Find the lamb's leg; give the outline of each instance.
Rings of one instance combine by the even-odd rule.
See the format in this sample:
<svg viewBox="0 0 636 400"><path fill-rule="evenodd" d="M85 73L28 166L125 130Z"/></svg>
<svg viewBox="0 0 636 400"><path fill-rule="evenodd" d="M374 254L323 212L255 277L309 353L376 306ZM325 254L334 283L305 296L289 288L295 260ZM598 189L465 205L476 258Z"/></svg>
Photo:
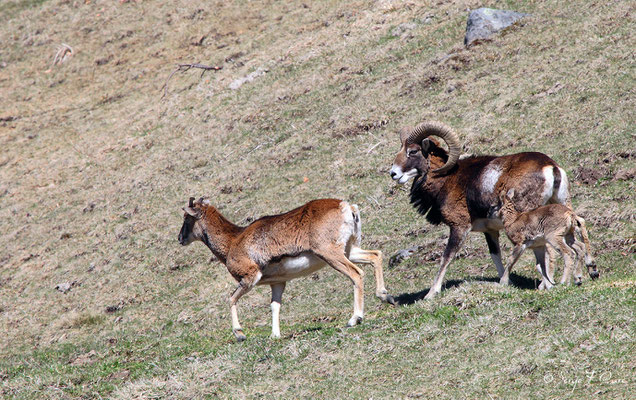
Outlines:
<svg viewBox="0 0 636 400"><path fill-rule="evenodd" d="M270 285L272 292L271 306L272 314L272 329L271 338L280 338L280 333L279 314L282 301L282 297L286 284L285 282Z"/></svg>
<svg viewBox="0 0 636 400"><path fill-rule="evenodd" d="M545 260L546 266L545 265L546 274L548 279L544 278L539 286L539 290L544 290L552 288L554 285L554 274L556 263L557 257L557 250L547 241L545 248L546 252L548 256Z"/></svg>
<svg viewBox="0 0 636 400"><path fill-rule="evenodd" d="M382 256L382 252L378 250L366 250L356 247L352 247L348 258L352 263L368 264L374 266L374 274L376 282L376 296L383 301L395 305L395 301L393 297L389 295L385 287L383 275Z"/></svg>
<svg viewBox="0 0 636 400"><path fill-rule="evenodd" d="M555 246L559 250L564 260L564 269L563 276L561 280L561 284L569 284L571 279L572 271L572 267L573 259L576 255L573 256L574 250L570 248L567 244L564 236L557 236Z"/></svg>
<svg viewBox="0 0 636 400"><path fill-rule="evenodd" d="M427 299L433 299L441 290L442 283L448 266L455 256L461 247L466 237L470 231L470 228L451 226L450 233L446 248L443 254L439 270L428 293L425 297Z"/></svg>
<svg viewBox="0 0 636 400"><path fill-rule="evenodd" d="M512 268L526 248L526 244L519 244L514 247L512 255L508 263L500 280L500 285L509 285L509 276Z"/></svg>
<svg viewBox="0 0 636 400"><path fill-rule="evenodd" d="M550 268L550 264L548 260L546 260L546 254L547 250L546 247L539 247L532 249L535 255L536 263L536 267L542 277L542 281L539 289L548 289L553 286L553 282L550 277L550 273L549 268Z"/></svg>
<svg viewBox="0 0 636 400"><path fill-rule="evenodd" d="M504 275L504 268L501 257L501 253L499 241L499 231L488 231L484 233L488 247L491 258L497 269L499 279Z"/></svg>

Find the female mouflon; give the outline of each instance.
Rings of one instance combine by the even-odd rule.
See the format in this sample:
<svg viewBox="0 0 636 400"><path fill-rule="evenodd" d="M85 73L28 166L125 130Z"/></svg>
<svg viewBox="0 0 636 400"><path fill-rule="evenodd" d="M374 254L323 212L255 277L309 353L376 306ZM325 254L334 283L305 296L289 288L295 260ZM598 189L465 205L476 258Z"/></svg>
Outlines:
<svg viewBox="0 0 636 400"><path fill-rule="evenodd" d="M360 248L361 225L358 207L341 200L331 199L314 200L300 207L283 214L263 217L244 227L240 227L226 220L208 200L190 198L184 210L184 220L178 240L184 246L198 240L204 243L227 268L239 285L229 299L231 312L233 332L238 341L244 340L245 336L239 323L236 304L239 299L256 285L269 284L272 290L272 338L280 337L279 314L282 295L287 281L311 274L323 267L328 265L350 278L354 286L354 313L347 325L352 327L362 321L363 315L363 271L353 263L368 264L374 267L376 282L376 295L385 302L395 303L383 285L382 254L379 250L364 250Z"/></svg>

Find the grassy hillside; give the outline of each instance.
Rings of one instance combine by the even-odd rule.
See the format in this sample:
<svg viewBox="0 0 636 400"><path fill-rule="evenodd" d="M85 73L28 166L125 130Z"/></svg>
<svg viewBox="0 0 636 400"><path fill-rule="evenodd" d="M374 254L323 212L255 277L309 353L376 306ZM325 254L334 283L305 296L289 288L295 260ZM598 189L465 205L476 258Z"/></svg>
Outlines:
<svg viewBox="0 0 636 400"><path fill-rule="evenodd" d="M323 1L191 1L173 5L159 1L4 0L0 10L0 397L33 399L100 398L509 398L631 398L636 376L636 273L635 128L634 6L627 1ZM454 126L464 140L464 152L502 154L526 150L547 152L569 172L575 208L587 219L601 275L598 281L541 292L529 253L517 264L512 287L499 287L483 236L474 233L448 271L446 289L435 301L420 301L435 274L448 229L429 225L408 204L407 188L394 186L387 173L399 145L398 128L434 118ZM288 210L316 197L339 197L359 204L363 216L363 246L382 250L387 258L400 248L422 245L418 255L384 272L389 291L410 303L394 308L374 299L372 270L366 272L366 319L360 327L344 329L352 309L351 283L330 269L288 284L281 313L281 340L270 341L269 288L259 287L241 300L238 311L248 340L234 344L226 298L236 284L201 243L183 249L176 241L187 197L207 195L234 222L244 224L256 217ZM482 44L466 49L462 45L468 9L483 6L512 9L533 15ZM221 71L177 73L163 89L176 64L193 62L224 67ZM229 84L259 69L267 72L233 91ZM75 51L54 66L54 58L62 42ZM55 289L65 282L71 286L67 293Z"/></svg>

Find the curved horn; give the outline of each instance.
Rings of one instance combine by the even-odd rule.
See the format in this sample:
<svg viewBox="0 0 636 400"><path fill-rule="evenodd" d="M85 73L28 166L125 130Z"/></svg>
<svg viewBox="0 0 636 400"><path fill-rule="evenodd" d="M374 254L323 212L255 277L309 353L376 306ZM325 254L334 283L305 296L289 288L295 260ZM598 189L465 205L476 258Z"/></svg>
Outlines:
<svg viewBox="0 0 636 400"><path fill-rule="evenodd" d="M448 153L449 153L448 159L444 166L433 171L436 173L443 174L447 172L456 164L460 154L461 146L457 134L448 125L435 121L429 121L420 124L411 130L410 134L406 140L408 143L420 143L427 137L431 135L437 136L446 142L449 149Z"/></svg>
<svg viewBox="0 0 636 400"><path fill-rule="evenodd" d="M408 126L400 129L399 133L401 142L402 143L404 144L411 134L414 128L412 126Z"/></svg>

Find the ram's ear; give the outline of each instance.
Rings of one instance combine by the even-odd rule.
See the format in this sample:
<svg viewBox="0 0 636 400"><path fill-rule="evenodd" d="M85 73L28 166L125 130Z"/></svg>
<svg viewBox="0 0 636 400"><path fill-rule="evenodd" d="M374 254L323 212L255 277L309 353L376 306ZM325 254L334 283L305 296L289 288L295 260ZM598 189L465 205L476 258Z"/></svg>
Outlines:
<svg viewBox="0 0 636 400"><path fill-rule="evenodd" d="M201 216L201 211L189 206L188 206L183 208L184 212L193 217L199 219Z"/></svg>
<svg viewBox="0 0 636 400"><path fill-rule="evenodd" d="M421 143L420 145L421 147L422 153L426 153L429 151L430 145L431 142L429 138L425 138Z"/></svg>
<svg viewBox="0 0 636 400"><path fill-rule="evenodd" d="M189 200L188 206L190 207L194 207L194 204L193 203L195 199L194 197L190 197Z"/></svg>

